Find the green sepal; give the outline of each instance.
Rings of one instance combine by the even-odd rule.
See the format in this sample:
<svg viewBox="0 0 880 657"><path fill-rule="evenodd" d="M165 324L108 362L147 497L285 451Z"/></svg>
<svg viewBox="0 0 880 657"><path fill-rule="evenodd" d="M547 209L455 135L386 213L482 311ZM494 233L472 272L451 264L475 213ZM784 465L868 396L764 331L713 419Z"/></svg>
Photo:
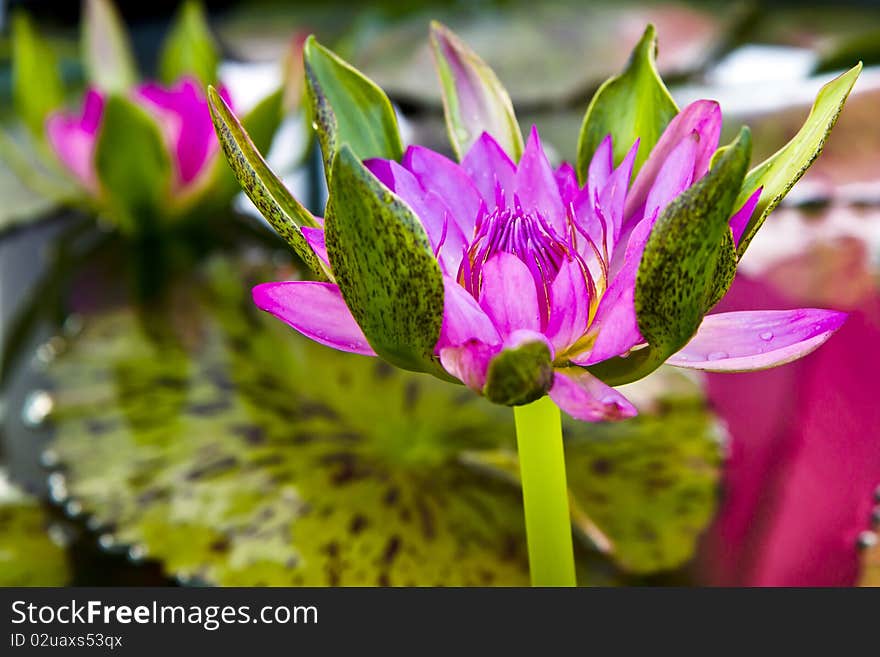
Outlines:
<svg viewBox="0 0 880 657"><path fill-rule="evenodd" d="M41 140L45 138L45 121L50 112L62 107L64 100L63 86L55 55L50 46L39 36L27 15L21 12L13 13L11 24L13 100L17 113L33 135Z"/></svg>
<svg viewBox="0 0 880 657"><path fill-rule="evenodd" d="M712 294L719 252L718 246L729 229L728 222L750 158L751 140L749 129L743 127L737 138L706 176L673 200L658 219L646 244L637 275L635 298L635 307L640 331L651 347L660 350L668 357L685 345L699 327L708 301Z"/></svg>
<svg viewBox="0 0 880 657"><path fill-rule="evenodd" d="M612 135L614 162L618 166L636 140L641 140L635 161L633 175L637 173L669 122L679 111L656 69L656 33L653 25L648 25L640 41L635 47L623 72L605 82L594 95L585 114L579 137L576 164L579 180L585 183L590 162L601 141L608 135Z"/></svg>
<svg viewBox="0 0 880 657"><path fill-rule="evenodd" d="M554 375L549 347L543 342L531 341L513 348L503 350L493 358L488 368L486 382L483 389L484 396L494 403L511 406L528 404L539 399L552 387Z"/></svg>
<svg viewBox="0 0 880 657"><path fill-rule="evenodd" d="M735 277L738 263L736 246L732 231L728 231L724 236L719 246L716 270L711 282L711 289L705 307L706 312L716 305L724 296L730 288Z"/></svg>
<svg viewBox="0 0 880 657"><path fill-rule="evenodd" d="M765 220L821 153L828 136L839 116L845 102L862 69L860 63L851 69L823 86L817 95L808 117L798 133L782 148L769 158L751 170L746 177L735 206L739 208L758 187L763 187L760 198L738 246L738 254L741 258L751 241Z"/></svg>
<svg viewBox="0 0 880 657"><path fill-rule="evenodd" d="M708 174L673 200L659 217L647 241L636 278L635 307L639 330L648 344L624 357L613 358L589 368L592 373L610 385L621 385L647 376L686 344L696 332L709 305L718 294L719 289L727 284L728 270L722 266L721 272L725 279L720 285L715 277L719 274L719 259L724 252L720 247L730 231L728 223L749 162L751 150L750 130L743 128L734 142L726 148Z"/></svg>
<svg viewBox="0 0 880 657"><path fill-rule="evenodd" d="M205 86L215 83L217 79L217 69L220 57L219 50L210 30L202 3L196 0L188 0L180 6L170 31L163 44L159 60L159 75L163 83L170 85L184 76L193 76Z"/></svg>
<svg viewBox="0 0 880 657"><path fill-rule="evenodd" d="M128 33L115 6L108 0L87 0L84 6L82 33L83 63L89 80L103 92L125 92L137 83L139 76Z"/></svg>
<svg viewBox="0 0 880 657"><path fill-rule="evenodd" d="M307 94L323 155L328 182L335 154L342 145L346 143L359 159L378 158L398 160L402 157L403 147L395 114L389 99L377 85L334 53L317 42L313 35L306 40L304 51L304 61Z"/></svg>
<svg viewBox="0 0 880 657"><path fill-rule="evenodd" d="M439 374L442 370L434 357L434 348L439 338L444 306L444 286L440 268L424 229L413 211L369 172L348 144L342 146L334 158L326 223L326 243L331 264L345 302L373 348L380 357L403 369Z"/></svg>
<svg viewBox="0 0 880 657"><path fill-rule="evenodd" d="M484 131L492 135L515 162L522 156L523 140L510 97L490 67L454 33L441 23L433 21L430 30L430 38L435 65L441 83L445 121L451 145L458 159L462 159L472 145Z"/></svg>
<svg viewBox="0 0 880 657"><path fill-rule="evenodd" d="M145 110L125 96L111 93L106 99L102 123L95 146L95 164L103 198L110 217L124 233L130 234L148 232L157 229L159 219L165 216L172 183L172 163L159 126Z"/></svg>
<svg viewBox="0 0 880 657"><path fill-rule="evenodd" d="M323 280L333 280L330 273L306 241L301 231L302 226L319 227L318 222L293 196L264 160L248 133L213 86L208 88L208 101L214 126L230 168L242 188L274 229L291 247L316 276ZM281 93L277 92L269 101L280 111ZM273 105L267 105L262 111L269 112ZM265 128L261 123L254 127Z"/></svg>

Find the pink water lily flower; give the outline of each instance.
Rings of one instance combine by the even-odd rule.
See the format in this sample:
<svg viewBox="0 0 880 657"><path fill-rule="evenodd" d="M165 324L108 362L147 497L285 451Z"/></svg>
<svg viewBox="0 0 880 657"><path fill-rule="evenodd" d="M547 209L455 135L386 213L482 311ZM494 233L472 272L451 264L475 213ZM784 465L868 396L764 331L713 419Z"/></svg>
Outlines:
<svg viewBox="0 0 880 657"><path fill-rule="evenodd" d="M174 169L174 190L180 192L192 185L213 159L219 149L205 95L197 80L185 77L169 88L153 82L142 83L131 92L132 99L154 117L161 129ZM105 96L95 88L90 88L86 93L80 114L57 112L49 116L46 125L48 140L61 161L90 192L98 194L99 187L95 163L95 150L104 110ZM228 95L221 88L221 93L229 103Z"/></svg>
<svg viewBox="0 0 880 657"><path fill-rule="evenodd" d="M634 301L637 273L651 229L667 205L706 173L719 142L721 115L717 103L699 100L683 110L670 123L635 179L631 180L638 142L615 168L610 135L596 150L583 185L569 164L552 169L534 127L519 163L515 163L489 134L483 133L459 164L429 149L411 145L400 162L376 159L364 162L373 174L411 208L424 227L442 272L445 286L443 320L435 354L446 371L477 392L484 392L491 363L506 351L532 343L546 344L553 364L552 375L541 385L560 408L579 420L598 421L635 416L636 408L619 392L592 374L587 367L642 347L646 343L639 330ZM674 366L715 371L740 371L768 368L800 357L823 343L845 321L844 313L815 309L709 314L692 340L666 362ZM261 284L253 290L255 303L313 340L346 352L376 355L333 283L297 281ZM734 236L738 241L760 196L759 188L729 221ZM322 228L303 228L304 236L329 267Z"/></svg>

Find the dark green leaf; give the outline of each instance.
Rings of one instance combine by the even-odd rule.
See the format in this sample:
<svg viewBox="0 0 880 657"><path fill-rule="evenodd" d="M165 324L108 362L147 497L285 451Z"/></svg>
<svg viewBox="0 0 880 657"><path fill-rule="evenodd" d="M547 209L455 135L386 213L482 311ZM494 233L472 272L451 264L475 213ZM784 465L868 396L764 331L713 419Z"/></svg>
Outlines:
<svg viewBox="0 0 880 657"><path fill-rule="evenodd" d="M162 47L159 62L160 77L165 84L171 84L184 76L193 76L205 86L216 82L219 51L209 28L202 3L196 0L186 0L179 9L171 29Z"/></svg>
<svg viewBox="0 0 880 657"><path fill-rule="evenodd" d="M348 144L358 159L379 158L400 160L403 150L396 117L389 100L383 91L370 80L335 54L318 43L312 35L306 42L304 53L307 90L325 162L325 170L329 177L335 155L343 144Z"/></svg>
<svg viewBox="0 0 880 657"><path fill-rule="evenodd" d="M83 60L89 80L96 86L106 92L125 92L137 83L139 77L128 34L116 9L110 0L86 0L84 8L82 34L83 38Z"/></svg>
<svg viewBox="0 0 880 657"><path fill-rule="evenodd" d="M130 234L154 229L159 218L163 216L167 206L172 178L172 166L169 154L159 127L153 118L142 108L124 96L112 95L107 98L101 127L95 149L96 170L111 218L122 231Z"/></svg>
<svg viewBox="0 0 880 657"><path fill-rule="evenodd" d="M706 312L713 307L722 299L729 289L735 277L738 262L735 242L734 241L732 231L728 231L724 236L719 247L716 270L711 280L711 290L705 308Z"/></svg>
<svg viewBox="0 0 880 657"><path fill-rule="evenodd" d="M61 109L64 99L62 83L55 56L48 44L40 38L27 16L19 12L12 16L12 61L13 97L17 112L33 135L42 140L45 136L45 119L51 111Z"/></svg>
<svg viewBox="0 0 880 657"><path fill-rule="evenodd" d="M578 143L577 169L580 180L584 181L593 155L602 140L608 135L612 135L615 166L621 162L636 140L641 139L633 173L639 170L670 120L678 113L678 109L661 79L655 66L656 44L656 34L653 26L649 25L633 51L626 67L621 74L608 80L597 90L585 114Z"/></svg>
<svg viewBox="0 0 880 657"><path fill-rule="evenodd" d="M326 268L307 243L301 232L303 226L318 227L317 221L290 193L279 178L271 171L247 132L214 88L209 88L208 93L209 104L214 125L227 160L236 178L248 196L280 236L287 242L310 269L320 278L327 279L330 275ZM261 138L265 139L273 112L280 111L280 92L276 92L261 109L259 105L253 112L258 112L253 123L254 127L259 130Z"/></svg>
<svg viewBox="0 0 880 657"><path fill-rule="evenodd" d="M493 359L488 369L486 381L483 392L488 399L494 403L512 406L527 404L540 398L549 390L553 382L553 371L550 352L546 344L542 342L530 342L511 349L505 349Z"/></svg>
<svg viewBox="0 0 880 657"><path fill-rule="evenodd" d="M444 290L441 272L422 225L411 209L372 175L348 146L344 145L335 157L330 185L330 200L326 222L326 243L333 270L345 301L376 353L399 367L419 371L443 372L434 360L433 351L438 339L443 315Z"/></svg>
<svg viewBox="0 0 880 657"><path fill-rule="evenodd" d="M739 208L758 187L763 187L760 199L750 221L745 230L738 246L738 251L740 258L767 216L772 212L820 154L831 130L836 122L846 100L862 69L861 63L822 87L802 128L783 148L750 171L746 177L735 206Z"/></svg>
<svg viewBox="0 0 880 657"><path fill-rule="evenodd" d="M441 81L445 119L450 141L456 155L460 160L484 131L492 135L510 156L518 162L523 149L522 136L509 95L489 66L448 28L436 21L431 24L431 41L436 68Z"/></svg>

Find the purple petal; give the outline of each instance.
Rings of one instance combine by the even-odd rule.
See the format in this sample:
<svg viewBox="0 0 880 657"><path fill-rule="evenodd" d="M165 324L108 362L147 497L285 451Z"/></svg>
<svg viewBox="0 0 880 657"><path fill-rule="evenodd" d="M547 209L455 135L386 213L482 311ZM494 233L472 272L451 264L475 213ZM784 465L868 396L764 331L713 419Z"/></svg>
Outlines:
<svg viewBox="0 0 880 657"><path fill-rule="evenodd" d="M262 283L252 289L253 301L259 308L272 314L312 340L342 351L372 356L376 355L346 305L336 284L308 281Z"/></svg>
<svg viewBox="0 0 880 657"><path fill-rule="evenodd" d="M611 152L611 141L609 135L602 143L594 156L587 184L575 198L574 203L575 218L579 223L581 230L589 236L598 248L610 257L613 253L622 231L624 205L636 155L639 147L637 140L617 169L612 170L610 162ZM605 172L606 144L609 161L607 176ZM601 166L596 161L602 161ZM598 173L593 173L594 167Z"/></svg>
<svg viewBox="0 0 880 657"><path fill-rule="evenodd" d="M483 311L470 293L462 287L452 278L444 276L444 313L440 335L436 348L438 352L448 346L461 346L471 340L475 340L496 346L502 341L498 331L487 314Z"/></svg>
<svg viewBox="0 0 880 657"><path fill-rule="evenodd" d="M496 191L499 187L508 206L512 206L516 175L516 166L498 143L488 133L484 132L469 150L461 162L461 166L480 193L486 205L490 210L496 207Z"/></svg>
<svg viewBox="0 0 880 657"><path fill-rule="evenodd" d="M566 213L553 170L541 144L536 127L533 126L516 173L516 185L515 194L524 209L543 216L556 229L558 234L564 234Z"/></svg>
<svg viewBox="0 0 880 657"><path fill-rule="evenodd" d="M555 373L553 386L549 393L552 400L565 412L576 419L590 422L619 420L635 416L637 412L634 406L618 391L610 387L587 371L568 368L564 373L558 369Z"/></svg>
<svg viewBox="0 0 880 657"><path fill-rule="evenodd" d="M732 231L735 244L738 246L744 232L749 222L762 193L763 187L759 187L745 202L742 206L731 218L729 223Z"/></svg>
<svg viewBox="0 0 880 657"><path fill-rule="evenodd" d="M711 158L718 146L721 127L721 111L717 102L708 100L699 100L690 104L671 121L663 133L636 177L626 203L625 217L627 222L634 221L644 215L641 210L665 161L683 139L696 132L699 138L694 170L693 181L698 180L707 172Z"/></svg>
<svg viewBox="0 0 880 657"><path fill-rule="evenodd" d="M219 145L215 135L206 98L197 81L191 78L182 78L174 87L166 88L154 83L147 83L137 88L135 95L149 111L157 117L162 127L171 150L176 154L176 168L180 185L188 185L203 171L208 160L216 153ZM228 102L228 94L222 87L220 92Z"/></svg>
<svg viewBox="0 0 880 657"><path fill-rule="evenodd" d="M575 357L571 360L580 365L593 364L624 353L644 341L638 327L634 301L636 278L644 249L656 219L656 214L638 223L630 236L620 271L614 278L601 300L589 332L597 336L591 350L582 357Z"/></svg>
<svg viewBox="0 0 880 657"><path fill-rule="evenodd" d="M567 260L562 265L551 287L551 313L546 333L556 352L562 352L579 340L586 332L589 324L591 299L585 274L578 260Z"/></svg>
<svg viewBox="0 0 880 657"><path fill-rule="evenodd" d="M606 220L610 222L608 228L609 252L611 252L619 239L624 219L624 206L640 141L637 139L621 163L612 173L599 194L599 203L604 212Z"/></svg>
<svg viewBox="0 0 880 657"><path fill-rule="evenodd" d="M426 191L436 193L444 202L451 212L452 218L459 227L464 235L472 235L476 218L479 211L482 199L480 193L474 185L470 178L460 166L451 160L429 149L419 146L409 146L402 160L403 166L410 171Z"/></svg>
<svg viewBox="0 0 880 657"><path fill-rule="evenodd" d="M480 393L485 385L488 367L492 359L500 350L500 345L491 346L477 340L471 340L460 346L442 348L439 353L441 364L447 372L461 381L470 388Z"/></svg>
<svg viewBox="0 0 880 657"><path fill-rule="evenodd" d="M96 192L98 187L97 176L94 165L94 150L104 106L104 98L96 89L88 89L85 96L82 113L79 117L61 112L54 113L48 117L46 124L47 139L60 160L86 188Z"/></svg>
<svg viewBox="0 0 880 657"><path fill-rule="evenodd" d="M706 315L695 337L680 351L668 359L667 363L679 367L720 372L739 372L766 369L790 362L812 352L829 338L845 321L847 313L816 309L797 309L772 311L744 311Z"/></svg>
<svg viewBox="0 0 880 657"><path fill-rule="evenodd" d="M574 168L569 162L563 162L556 170L554 176L556 180L560 195L565 206L574 200L580 190L577 180L577 176Z"/></svg>
<svg viewBox="0 0 880 657"><path fill-rule="evenodd" d="M326 248L324 228L302 226L301 231L306 241L315 253L329 268L330 264Z"/></svg>
<svg viewBox="0 0 880 657"><path fill-rule="evenodd" d="M500 252L489 259L482 267L482 286L480 294L480 305L503 337L521 329L536 331L540 330L540 313L537 292L532 274L528 268L517 256L504 252Z"/></svg>
<svg viewBox="0 0 880 657"><path fill-rule="evenodd" d="M589 198L596 198L601 190L605 187L609 179L614 168L613 163L613 142L612 137L609 133L600 143L593 156L588 169L587 187L590 191Z"/></svg>
<svg viewBox="0 0 880 657"><path fill-rule="evenodd" d="M659 216L671 201L691 185L693 181L698 142L698 134L694 132L679 143L672 151L663 164L658 173L645 202L645 215L649 216L655 213Z"/></svg>

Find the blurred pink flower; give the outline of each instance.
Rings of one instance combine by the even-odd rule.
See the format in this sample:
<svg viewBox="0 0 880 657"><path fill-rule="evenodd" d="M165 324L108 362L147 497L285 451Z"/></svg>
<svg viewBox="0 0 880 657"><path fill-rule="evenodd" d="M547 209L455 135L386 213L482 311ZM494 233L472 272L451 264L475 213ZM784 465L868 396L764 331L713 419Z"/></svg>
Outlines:
<svg viewBox="0 0 880 657"><path fill-rule="evenodd" d="M219 147L213 127L205 95L198 82L191 78L183 78L170 88L151 82L137 86L132 92L132 98L155 118L162 131L174 167L176 192L192 184L217 152ZM104 96L97 90L91 87L86 93L81 113L56 112L48 118L46 125L48 140L61 161L88 190L97 195L99 188L94 160L96 142L100 129L104 106ZM220 92L229 103L228 93L221 88Z"/></svg>
<svg viewBox="0 0 880 657"><path fill-rule="evenodd" d="M759 278L739 277L718 310L733 311L743 308L793 308L805 303L826 303L835 295L839 309L850 311L849 320L822 349L799 361L770 371L725 376L709 375L708 388L711 400L728 423L732 434L722 508L701 547L700 566L705 583L720 585L781 586L852 585L859 570L858 536L869 527L875 491L880 483L880 405L877 401L876 381L880 366L880 293L871 281L864 245L854 239L814 247L807 254L787 259L762 272Z"/></svg>

